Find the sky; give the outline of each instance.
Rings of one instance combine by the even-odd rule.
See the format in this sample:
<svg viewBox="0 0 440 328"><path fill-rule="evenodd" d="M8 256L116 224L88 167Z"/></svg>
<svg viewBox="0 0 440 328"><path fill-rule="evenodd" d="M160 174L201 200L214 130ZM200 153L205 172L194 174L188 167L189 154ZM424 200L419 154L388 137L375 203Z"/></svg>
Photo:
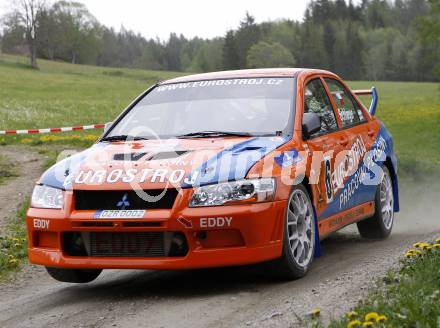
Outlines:
<svg viewBox="0 0 440 328"><path fill-rule="evenodd" d="M273 0L269 1L257 0L167 0L158 0L75 0L85 4L89 10L102 24L119 30L122 25L127 29L137 32L148 38L156 38L167 39L171 32L181 33L187 37L197 36L207 38L224 35L228 29L236 28L245 15L246 11L255 17L257 22L287 18L295 20L301 20L309 0ZM8 10L8 0L0 0L0 16Z"/></svg>

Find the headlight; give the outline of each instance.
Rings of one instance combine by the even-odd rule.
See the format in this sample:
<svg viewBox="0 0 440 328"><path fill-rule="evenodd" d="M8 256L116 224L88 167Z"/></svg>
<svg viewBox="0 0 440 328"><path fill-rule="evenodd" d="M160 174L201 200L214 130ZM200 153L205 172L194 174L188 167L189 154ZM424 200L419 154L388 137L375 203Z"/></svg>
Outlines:
<svg viewBox="0 0 440 328"><path fill-rule="evenodd" d="M58 209L62 209L64 205L64 194L63 190L50 187L43 185L36 185L33 191L32 196L31 203L31 207L38 208Z"/></svg>
<svg viewBox="0 0 440 328"><path fill-rule="evenodd" d="M190 202L190 207L215 206L230 204L245 203L271 201L274 199L275 189L275 182L273 178L263 178L261 179L252 179L221 183L214 185L210 185L197 188L194 192Z"/></svg>

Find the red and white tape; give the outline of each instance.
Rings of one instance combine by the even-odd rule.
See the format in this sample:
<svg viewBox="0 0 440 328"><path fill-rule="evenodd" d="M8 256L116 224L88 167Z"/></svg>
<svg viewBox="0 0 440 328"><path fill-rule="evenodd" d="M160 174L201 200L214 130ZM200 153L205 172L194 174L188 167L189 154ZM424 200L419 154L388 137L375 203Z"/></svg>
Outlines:
<svg viewBox="0 0 440 328"><path fill-rule="evenodd" d="M0 135L6 135L27 134L34 134L55 133L59 132L78 131L84 130L99 129L103 129L105 126L105 124L94 124L94 125L72 126L72 127L50 128L40 129L18 130L0 130Z"/></svg>

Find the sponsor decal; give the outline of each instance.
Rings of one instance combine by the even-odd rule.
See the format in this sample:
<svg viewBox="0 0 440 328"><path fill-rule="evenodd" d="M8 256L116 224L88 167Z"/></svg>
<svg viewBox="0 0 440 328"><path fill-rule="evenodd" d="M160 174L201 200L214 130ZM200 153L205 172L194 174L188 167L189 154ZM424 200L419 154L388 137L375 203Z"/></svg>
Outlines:
<svg viewBox="0 0 440 328"><path fill-rule="evenodd" d="M283 168L291 166L303 160L299 153L296 149L291 149L293 150L282 152L279 156L275 157L275 162L280 166Z"/></svg>
<svg viewBox="0 0 440 328"><path fill-rule="evenodd" d="M214 80L200 81L179 83L169 84L159 86L156 88L157 92L164 92L177 90L182 89L198 88L215 87L229 86L240 85L250 85L248 86L257 85L272 85L276 86L281 85L284 81L283 79L269 78L251 78L249 79L224 79Z"/></svg>
<svg viewBox="0 0 440 328"><path fill-rule="evenodd" d="M39 229L49 229L50 222L49 220L41 219L33 219L33 224L34 228Z"/></svg>
<svg viewBox="0 0 440 328"><path fill-rule="evenodd" d="M96 219L126 219L143 218L146 211L144 210L99 210L95 212L94 217Z"/></svg>
<svg viewBox="0 0 440 328"><path fill-rule="evenodd" d="M347 202L358 188L361 181L363 171L357 170L357 169L367 151L366 146L361 136L358 136L349 151L340 153L344 157L340 159L337 155L335 162L336 167L332 170L331 165L331 157L324 157L326 195L327 203L332 203L334 196L342 187L346 189L341 193L340 200L344 202ZM348 185L344 185L345 179L354 175L355 175L354 179ZM340 203L340 207L342 207L342 203Z"/></svg>
<svg viewBox="0 0 440 328"><path fill-rule="evenodd" d="M232 223L233 219L232 217L210 217L206 218L200 218L200 228L213 228L230 227Z"/></svg>
<svg viewBox="0 0 440 328"><path fill-rule="evenodd" d="M179 184L182 182L192 186L197 178L197 174L192 175L191 179L185 177L185 170L181 169L172 170L164 168L154 169L136 169L132 168L130 169L116 169L108 171L104 169L95 171L91 170L85 171L79 171L74 180L74 184L100 184L107 183L111 184L116 183L134 183L132 182L143 183L147 182L156 183L162 183L167 181L173 184Z"/></svg>
<svg viewBox="0 0 440 328"><path fill-rule="evenodd" d="M340 189L344 184L345 178L351 176L355 171L358 167L361 161L367 150L364 142L362 138L358 136L352 146L350 150L346 153L344 158L340 161L332 174L333 185Z"/></svg>
<svg viewBox="0 0 440 328"><path fill-rule="evenodd" d="M335 218L336 219L332 219L329 223L329 227L332 228L336 226L338 226L344 223L345 222L358 218L365 214L365 209L362 207L361 207L346 214Z"/></svg>
<svg viewBox="0 0 440 328"><path fill-rule="evenodd" d="M370 172L372 172L375 176L376 174L377 163L386 159L386 152L387 144L384 138L380 136L375 147L366 154L362 164L354 174L353 179L349 183L344 186L342 191L339 197L339 207L340 209L351 200L356 191L360 188L361 184L366 184L366 180L370 178Z"/></svg>

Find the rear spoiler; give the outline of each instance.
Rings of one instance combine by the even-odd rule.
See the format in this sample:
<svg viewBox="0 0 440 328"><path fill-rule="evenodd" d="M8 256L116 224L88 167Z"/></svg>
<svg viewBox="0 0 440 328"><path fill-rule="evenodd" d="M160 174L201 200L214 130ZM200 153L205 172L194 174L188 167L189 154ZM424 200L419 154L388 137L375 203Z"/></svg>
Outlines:
<svg viewBox="0 0 440 328"><path fill-rule="evenodd" d="M377 91L375 87L372 87L371 90L353 90L353 93L358 96L365 96L370 95L372 96L372 100L369 108L369 112L371 115L375 115L377 107L378 101L378 95Z"/></svg>

